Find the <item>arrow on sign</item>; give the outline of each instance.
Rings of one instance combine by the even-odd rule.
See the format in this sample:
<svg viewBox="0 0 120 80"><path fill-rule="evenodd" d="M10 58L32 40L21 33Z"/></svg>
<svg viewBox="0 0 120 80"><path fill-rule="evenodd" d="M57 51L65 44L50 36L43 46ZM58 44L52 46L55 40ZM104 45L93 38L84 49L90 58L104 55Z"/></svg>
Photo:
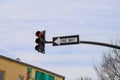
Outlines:
<svg viewBox="0 0 120 80"><path fill-rule="evenodd" d="M57 38L54 42L59 45L60 45L61 41L60 38Z"/></svg>

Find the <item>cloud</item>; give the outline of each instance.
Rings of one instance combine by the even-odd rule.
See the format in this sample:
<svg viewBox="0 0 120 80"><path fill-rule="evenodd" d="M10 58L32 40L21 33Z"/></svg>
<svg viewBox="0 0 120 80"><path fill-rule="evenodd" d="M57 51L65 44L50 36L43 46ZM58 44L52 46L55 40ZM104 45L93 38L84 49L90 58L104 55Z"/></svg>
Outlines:
<svg viewBox="0 0 120 80"><path fill-rule="evenodd" d="M47 0L41 1L43 0L34 0L36 1L30 0L14 0L14 2L9 0L1 0L0 3L0 30L1 34L0 35L1 47L0 51L2 55L9 56L13 58L20 57L21 61L42 67L47 68L54 71L64 75L67 76L67 80L72 80L79 77L87 75L92 76L96 76L92 66L95 63L99 63L101 60L102 55L102 51L107 48L97 46L93 45L82 44L70 46L53 47L52 44L48 45L47 43L46 48L46 54L44 55L35 51L34 49L35 43L34 41L36 37L34 33L38 30L46 30L46 40L51 41L52 41L52 37L59 36L64 36L68 35L79 34L80 36L80 40L91 41L110 43L110 39L111 37L118 38L119 34L120 16L120 7L119 3L120 1L116 0L102 0L98 1L92 0L83 0L85 1L79 0Z"/></svg>
<svg viewBox="0 0 120 80"><path fill-rule="evenodd" d="M86 65L90 66L94 64L92 63L100 62L100 57L102 57L101 54L103 53L99 54L95 54L98 52L94 51L93 52L92 54L90 49L87 51L83 51L83 52L80 50L77 51L77 49L74 49L74 52L71 51L71 54L69 51L65 50L61 51L63 50L59 49L56 51L47 51L46 54L43 54L35 52L33 53L29 51L30 52L21 51L17 51L17 52L16 56L22 58L20 59L26 62L33 63L35 62L35 66L37 63L41 63L41 65L46 66L52 65L59 66L69 66L67 65L73 66L77 66L84 65L88 66ZM49 49L51 49L50 47ZM66 49L65 47L64 49Z"/></svg>

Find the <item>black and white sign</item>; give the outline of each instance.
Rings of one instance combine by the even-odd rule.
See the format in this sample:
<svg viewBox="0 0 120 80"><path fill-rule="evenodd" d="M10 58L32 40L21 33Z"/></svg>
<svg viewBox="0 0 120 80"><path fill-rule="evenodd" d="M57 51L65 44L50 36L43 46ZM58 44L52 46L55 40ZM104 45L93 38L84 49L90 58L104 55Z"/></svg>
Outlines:
<svg viewBox="0 0 120 80"><path fill-rule="evenodd" d="M79 35L72 35L70 36L65 36L57 37L53 37L53 46L68 45L73 44L79 44Z"/></svg>

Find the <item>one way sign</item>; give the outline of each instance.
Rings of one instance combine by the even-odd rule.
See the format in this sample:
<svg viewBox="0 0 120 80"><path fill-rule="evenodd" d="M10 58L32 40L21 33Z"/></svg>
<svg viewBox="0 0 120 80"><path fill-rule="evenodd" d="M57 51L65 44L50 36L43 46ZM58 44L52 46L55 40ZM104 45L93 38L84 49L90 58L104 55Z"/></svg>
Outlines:
<svg viewBox="0 0 120 80"><path fill-rule="evenodd" d="M57 37L53 37L53 46L67 45L75 44L79 44L79 35L72 35L70 36L63 36Z"/></svg>

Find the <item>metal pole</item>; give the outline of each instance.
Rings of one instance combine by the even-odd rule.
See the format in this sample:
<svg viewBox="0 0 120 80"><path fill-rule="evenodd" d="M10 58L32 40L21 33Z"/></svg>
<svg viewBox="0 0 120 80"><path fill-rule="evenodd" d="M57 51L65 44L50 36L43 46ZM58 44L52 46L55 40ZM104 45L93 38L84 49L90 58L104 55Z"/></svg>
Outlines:
<svg viewBox="0 0 120 80"><path fill-rule="evenodd" d="M120 46L111 44L98 42L88 41L80 41L80 45L81 43L84 44L89 44L102 46L109 47L113 48L120 49Z"/></svg>
<svg viewBox="0 0 120 80"><path fill-rule="evenodd" d="M54 43L51 41L45 41L45 43Z"/></svg>
<svg viewBox="0 0 120 80"><path fill-rule="evenodd" d="M89 44L102 46L109 47L117 49L120 49L120 46L111 44L99 42L89 41L80 41L79 44ZM54 42L52 41L45 41L45 43L46 43L50 44Z"/></svg>

